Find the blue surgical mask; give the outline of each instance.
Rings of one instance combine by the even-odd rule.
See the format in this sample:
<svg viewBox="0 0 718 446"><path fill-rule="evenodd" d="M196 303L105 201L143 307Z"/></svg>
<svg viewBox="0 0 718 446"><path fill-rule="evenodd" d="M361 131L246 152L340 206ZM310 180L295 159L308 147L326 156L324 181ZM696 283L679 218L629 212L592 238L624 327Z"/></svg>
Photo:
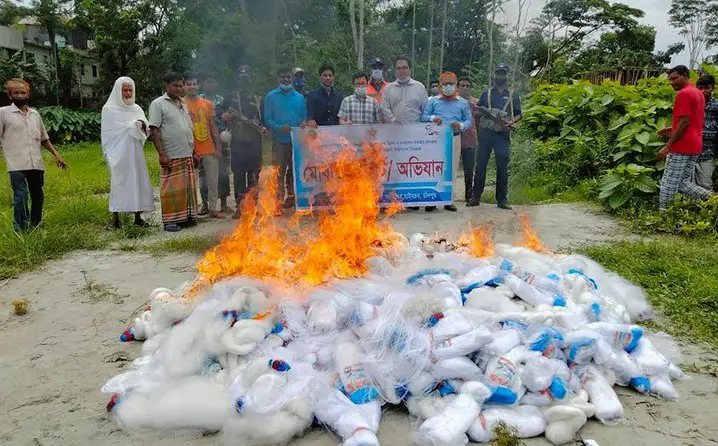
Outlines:
<svg viewBox="0 0 718 446"><path fill-rule="evenodd" d="M371 73L372 73L372 78L376 80L379 80L383 78L383 70L379 69L373 69Z"/></svg>
<svg viewBox="0 0 718 446"><path fill-rule="evenodd" d="M452 96L456 91L456 85L451 84L449 85L443 85L442 87L442 91L445 96Z"/></svg>
<svg viewBox="0 0 718 446"><path fill-rule="evenodd" d="M303 77L299 77L294 80L294 86L298 88L301 88L305 86L305 80Z"/></svg>
<svg viewBox="0 0 718 446"><path fill-rule="evenodd" d="M362 97L367 95L367 87L355 87L355 94Z"/></svg>

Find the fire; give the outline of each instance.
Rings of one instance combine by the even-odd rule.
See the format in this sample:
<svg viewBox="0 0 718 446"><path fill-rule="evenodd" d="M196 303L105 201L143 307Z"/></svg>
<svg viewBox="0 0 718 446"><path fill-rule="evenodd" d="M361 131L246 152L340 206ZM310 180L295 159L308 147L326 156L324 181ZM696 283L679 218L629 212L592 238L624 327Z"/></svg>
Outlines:
<svg viewBox="0 0 718 446"><path fill-rule="evenodd" d="M469 247L469 253L477 258L490 257L494 255L494 246L491 227L490 223L484 223L476 227L469 226L469 234L462 233L458 244Z"/></svg>
<svg viewBox="0 0 718 446"><path fill-rule="evenodd" d="M374 255L376 243L391 244L394 232L388 222L379 221L379 201L382 191L382 180L385 173L384 146L378 142L364 144L360 155L348 142L342 140L342 149L321 167L331 172L323 190L333 206L333 211L322 210L295 214L289 222L275 217L278 208L277 193L278 176L276 169L264 169L260 177L259 194L247 196L242 204L241 219L232 234L206 253L198 266L200 277L195 283L194 290L227 277L245 275L264 280L277 281L305 290L334 278L344 278L360 276L367 271L366 260ZM318 212L318 218L302 224L301 217ZM393 203L388 214L397 213L397 204ZM309 141L310 145L318 145L318 141Z"/></svg>
<svg viewBox="0 0 718 446"><path fill-rule="evenodd" d="M227 277L246 276L274 283L287 284L300 292L335 278L361 277L367 270L366 260L375 255L378 250L400 245L402 240L388 223L388 217L400 211L403 207L397 197L393 195L391 204L386 211L387 219L379 219L382 184L386 171L386 158L383 144L379 142L365 142L359 152L346 140L340 141L339 151L321 152L321 145L315 136L306 143L316 152L325 181L312 210L296 213L291 219L277 218L280 207L278 200L279 173L276 168L264 169L261 174L258 189L246 196L241 205L241 217L233 232L217 246L208 251L198 265L199 276L190 289L190 296L205 287ZM494 250L490 224L483 224L462 235L458 245L465 247L476 257L492 257ZM521 218L525 246L541 252L548 252L530 227L526 216ZM330 205L332 210L322 209L322 205Z"/></svg>
<svg viewBox="0 0 718 446"><path fill-rule="evenodd" d="M541 241L532 228L530 224L529 219L527 215L521 215L520 220L523 240L522 241L522 246L533 250L538 252L545 253L549 253L550 251Z"/></svg>

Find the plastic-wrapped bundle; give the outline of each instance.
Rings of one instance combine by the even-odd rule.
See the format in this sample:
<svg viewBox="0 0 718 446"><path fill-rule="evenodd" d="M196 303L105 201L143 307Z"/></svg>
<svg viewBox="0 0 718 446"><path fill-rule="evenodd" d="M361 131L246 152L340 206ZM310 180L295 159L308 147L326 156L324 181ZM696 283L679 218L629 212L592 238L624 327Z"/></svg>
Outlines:
<svg viewBox="0 0 718 446"><path fill-rule="evenodd" d="M325 332L338 330L340 322L339 315L339 306L337 299L341 293L323 288L316 288L307 298L308 309L307 312L307 324L309 329L313 331Z"/></svg>
<svg viewBox="0 0 718 446"><path fill-rule="evenodd" d="M314 410L309 395L308 388L314 373L311 367L298 364L293 369L286 361L263 358L253 361L233 383L230 390L235 411L226 421L222 429L224 437L229 445L284 445L308 428L312 424Z"/></svg>
<svg viewBox="0 0 718 446"><path fill-rule="evenodd" d="M491 287L483 287L474 289L466 295L465 307L469 307L499 313L523 312L525 309L518 301L513 300L514 293L507 286L500 286L495 288Z"/></svg>
<svg viewBox="0 0 718 446"><path fill-rule="evenodd" d="M505 258L500 260L499 268L502 275L513 275L533 286L541 290L554 295L563 293L559 275L552 275L545 277L537 276L537 275Z"/></svg>
<svg viewBox="0 0 718 446"><path fill-rule="evenodd" d="M231 413L227 393L227 386L223 383L213 379L197 376L191 376L178 381L166 382L146 392L140 391L131 391L123 395L118 394L108 406L123 429L130 431L143 431L148 430L159 431L180 430L219 431Z"/></svg>
<svg viewBox="0 0 718 446"><path fill-rule="evenodd" d="M495 387L488 402L499 404L506 404L511 405L517 403L519 398L522 384L518 370L519 365L523 363L531 355L526 347L521 345L514 348L504 355L492 359L488 363L485 376L490 383Z"/></svg>
<svg viewBox="0 0 718 446"><path fill-rule="evenodd" d="M547 276L553 272L561 271L561 265L556 261L555 256L540 253L524 247L513 246L504 244L497 244L495 247L495 252L498 257L494 262L499 264L500 258L505 258L510 260L520 266L541 276Z"/></svg>
<svg viewBox="0 0 718 446"><path fill-rule="evenodd" d="M499 268L493 265L482 267L473 269L460 279L456 281L456 285L460 288L463 293L468 293L476 289L478 289L484 286L499 275Z"/></svg>
<svg viewBox="0 0 718 446"><path fill-rule="evenodd" d="M474 421L468 431L468 434L472 441L480 443L486 443L496 438L494 432L499 423L503 423L516 432L516 435L520 438L528 438L535 437L542 434L546 429L546 422L542 413L538 408L531 406L519 406L515 407L488 407L484 409Z"/></svg>
<svg viewBox="0 0 718 446"><path fill-rule="evenodd" d="M503 355L522 343L522 335L520 331L515 329L505 329L493 333L494 340L483 347L482 352L490 356L498 356Z"/></svg>
<svg viewBox="0 0 718 446"><path fill-rule="evenodd" d="M365 403L374 400L379 396L379 391L372 386L372 379L368 375L366 367L364 363L366 358L363 350L353 338L349 338L336 343L334 352L335 378L336 386L346 394L353 403L358 404Z"/></svg>
<svg viewBox="0 0 718 446"><path fill-rule="evenodd" d="M446 339L434 345L433 352L433 356L440 360L460 356L464 356L474 352L493 340L493 335L486 327L482 326L461 335Z"/></svg>
<svg viewBox="0 0 718 446"><path fill-rule="evenodd" d="M476 401L470 395L460 394L449 403L441 413L424 421L416 432L412 434L414 444L430 446L462 446L468 443L468 439L466 433L472 425L476 418L480 408Z"/></svg>
<svg viewBox="0 0 718 446"><path fill-rule="evenodd" d="M639 326L604 322L597 322L586 325L588 329L597 331L616 348L622 349L629 353L635 348L643 335L643 328Z"/></svg>
<svg viewBox="0 0 718 446"><path fill-rule="evenodd" d="M548 306L566 306L566 299L558 294L545 292L526 282L513 274L509 274L501 277L501 283L505 283L516 295L529 304L535 306L543 305Z"/></svg>
<svg viewBox="0 0 718 446"><path fill-rule="evenodd" d="M528 361L521 376L523 382L530 392L526 393L521 399L521 404L528 404L540 407L546 406L555 402L565 400L581 390L581 384L576 374L572 372L564 362L539 356Z"/></svg>
<svg viewBox="0 0 718 446"><path fill-rule="evenodd" d="M315 414L318 421L326 425L336 432L343 440L343 446L379 446L379 442L376 436L379 426L381 414L381 407L377 401L359 405L352 403L343 393L323 381L312 387L311 392L313 399Z"/></svg>
<svg viewBox="0 0 718 446"><path fill-rule="evenodd" d="M121 334L120 339L124 342L137 340L139 341L149 339L158 334L166 330L186 317L191 312L191 305L181 297L176 297L171 290L164 288L157 288L151 293L149 298L150 308L142 313L139 317L135 318L130 328Z"/></svg>
<svg viewBox="0 0 718 446"><path fill-rule="evenodd" d="M436 416L445 410L446 406L455 399L457 395L455 394L443 396L437 390L426 395L418 396L411 395L406 401L406 406L412 416L417 418L420 420L425 420Z"/></svg>
<svg viewBox="0 0 718 446"><path fill-rule="evenodd" d="M578 395L563 403L545 407L543 411L547 424L545 434L546 438L552 443L556 445L565 444L574 440L577 432L586 424L588 418L593 417L595 410L594 404L588 403L588 394L582 390Z"/></svg>
<svg viewBox="0 0 718 446"><path fill-rule="evenodd" d="M587 392L589 396L589 400L595 407L595 417L604 424L610 425L619 423L623 418L623 407L611 384L599 370L596 366L589 364L585 365L576 366L574 370L584 384L584 388Z"/></svg>
<svg viewBox="0 0 718 446"><path fill-rule="evenodd" d="M481 369L468 358L463 356L446 359L439 361L432 366L430 370L431 375L437 380L439 381L458 378L468 380L472 380L480 378L482 374Z"/></svg>

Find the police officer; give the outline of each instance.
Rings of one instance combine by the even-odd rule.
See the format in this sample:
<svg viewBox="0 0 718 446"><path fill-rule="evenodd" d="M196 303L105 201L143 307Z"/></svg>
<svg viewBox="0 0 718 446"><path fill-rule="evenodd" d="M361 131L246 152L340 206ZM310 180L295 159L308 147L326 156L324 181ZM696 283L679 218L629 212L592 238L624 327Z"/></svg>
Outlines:
<svg viewBox="0 0 718 446"><path fill-rule="evenodd" d="M509 67L502 63L495 70L492 88L482 93L478 103L480 115L478 134L478 151L476 161L472 199L466 205L470 207L479 206L481 196L485 186L486 170L492 149L495 153L497 171L496 184L496 200L499 208L510 210L511 206L507 203L508 187L508 166L510 159L510 135L514 125L522 118L520 96L507 87Z"/></svg>

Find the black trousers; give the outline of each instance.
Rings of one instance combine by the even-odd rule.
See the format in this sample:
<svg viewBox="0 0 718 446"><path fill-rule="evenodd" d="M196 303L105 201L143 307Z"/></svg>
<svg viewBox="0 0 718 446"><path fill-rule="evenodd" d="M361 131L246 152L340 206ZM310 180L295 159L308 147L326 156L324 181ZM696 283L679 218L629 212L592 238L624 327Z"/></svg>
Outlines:
<svg viewBox="0 0 718 446"><path fill-rule="evenodd" d="M22 170L9 172L13 194L13 207L14 223L16 228L23 231L36 227L41 223L44 198L43 185L44 187L44 171L40 170ZM31 202L31 208L29 208L28 198Z"/></svg>
<svg viewBox="0 0 718 446"><path fill-rule="evenodd" d="M498 205L507 204L508 184L508 167L510 160L510 134L507 132L495 132L490 130L482 129L479 132L479 146L476 158L476 168L474 178L474 187L473 196L480 200L485 186L486 176L486 171L492 150L494 150L496 162L496 200Z"/></svg>
<svg viewBox="0 0 718 446"><path fill-rule="evenodd" d="M262 164L261 145L247 143L233 142L231 146L231 167L233 175L234 196L238 207L246 194L253 188L257 188Z"/></svg>

